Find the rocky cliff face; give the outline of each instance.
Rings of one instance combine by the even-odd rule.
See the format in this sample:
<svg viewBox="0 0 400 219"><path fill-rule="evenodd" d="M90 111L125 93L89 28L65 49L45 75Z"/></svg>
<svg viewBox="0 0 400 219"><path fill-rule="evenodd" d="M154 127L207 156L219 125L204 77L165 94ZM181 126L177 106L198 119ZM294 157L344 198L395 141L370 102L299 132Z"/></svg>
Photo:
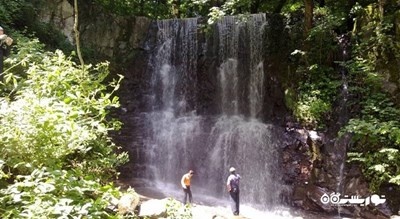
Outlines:
<svg viewBox="0 0 400 219"><path fill-rule="evenodd" d="M125 65L136 57L140 55L140 51L144 51L143 42L147 37L148 30L151 20L143 17L120 17L105 13L93 5L90 2L80 3L79 8L79 26L81 42L82 47L92 51L92 54L98 57L102 57L107 60L112 60ZM68 0L61 0L53 1L49 0L44 4L39 13L39 18L44 22L53 25L63 33L71 44L75 44L74 25L74 9Z"/></svg>
<svg viewBox="0 0 400 219"><path fill-rule="evenodd" d="M47 6L41 10L39 17L43 22L47 23L51 23L55 25L67 38L72 44L74 41L74 35L73 31L74 23L74 9L72 5L66 0L57 0L55 1L47 1L45 5Z"/></svg>

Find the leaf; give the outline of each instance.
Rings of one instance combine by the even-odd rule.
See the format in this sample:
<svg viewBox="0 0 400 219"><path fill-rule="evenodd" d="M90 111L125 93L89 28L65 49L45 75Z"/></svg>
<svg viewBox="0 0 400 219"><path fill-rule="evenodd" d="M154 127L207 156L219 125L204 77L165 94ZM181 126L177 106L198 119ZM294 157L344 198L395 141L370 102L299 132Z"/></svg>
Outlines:
<svg viewBox="0 0 400 219"><path fill-rule="evenodd" d="M378 164L371 166L369 169L373 170L380 173L384 173L386 170L387 164Z"/></svg>
<svg viewBox="0 0 400 219"><path fill-rule="evenodd" d="M400 185L400 174L398 175L397 175L389 180L390 183L394 183L395 184Z"/></svg>

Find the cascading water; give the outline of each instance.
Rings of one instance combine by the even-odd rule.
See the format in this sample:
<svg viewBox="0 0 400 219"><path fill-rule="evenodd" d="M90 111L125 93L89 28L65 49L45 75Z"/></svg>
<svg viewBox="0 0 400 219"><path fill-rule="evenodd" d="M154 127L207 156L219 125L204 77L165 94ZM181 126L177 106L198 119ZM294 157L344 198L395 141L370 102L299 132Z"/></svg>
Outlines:
<svg viewBox="0 0 400 219"><path fill-rule="evenodd" d="M255 16L255 21L249 24L250 40L251 49L250 70L249 98L250 106L250 113L251 117L256 118L261 111L263 106L264 94L264 83L263 85L265 75L264 75L263 52L263 32L266 25L266 21L264 16Z"/></svg>
<svg viewBox="0 0 400 219"><path fill-rule="evenodd" d="M241 202L263 210L268 210L279 204L279 196L284 187L280 182L278 149L281 143L277 134L279 128L271 124L263 123L257 115L263 110L265 80L263 64L263 30L268 25L264 14L250 16L247 21L240 23L236 17L226 17L216 24L214 34L218 34L218 44L215 76L218 88L218 113L199 114L197 109L198 59L197 19L157 21L157 44L150 61L151 77L151 111L145 113L147 122L145 139L147 174L164 190L180 190L180 177L191 168L197 173L193 179L194 200L201 193L217 199L228 200L225 185L229 167L234 165L242 177L241 186ZM240 44L249 44L242 48Z"/></svg>
<svg viewBox="0 0 400 219"><path fill-rule="evenodd" d="M279 187L276 183L278 179L274 176L274 170L278 169L276 162L279 156L277 152L279 141L272 135L274 127L263 123L256 119L256 114L262 109L263 101L262 97L264 74L262 66L262 29L266 22L265 15L255 15L244 24L238 25L238 20L234 17L228 17L217 23L219 34L220 44L219 57L221 57L221 64L219 70L219 83L221 87L222 98L221 105L222 112L218 119L215 123L208 138L208 146L210 154L208 163L211 164L211 172L214 177L210 177L212 184L218 185L223 183L224 179L216 176L226 176L225 172L229 166L234 166L243 171L244 180L242 187L247 194L242 198L245 202L267 206L268 205L277 204L279 200ZM239 57L239 37L244 28L249 32L249 63L250 81L245 86L250 91L247 98L249 103L248 109L243 109L245 104L245 98L240 98L239 81L239 73L238 64L243 64L244 60ZM244 111L250 111L250 117L246 118L243 114L239 113L240 109ZM219 191L223 191L224 188L218 187Z"/></svg>
<svg viewBox="0 0 400 219"><path fill-rule="evenodd" d="M238 84L239 80L238 69L238 48L239 30L239 26L236 22L234 17L227 17L221 20L217 23L217 27L219 39L219 50L218 55L222 64L220 65L218 79L220 83L221 89L220 88L221 94L222 112L231 115L237 115L239 112L239 90Z"/></svg>
<svg viewBox="0 0 400 219"><path fill-rule="evenodd" d="M337 181L336 192L346 196L348 194L344 194L344 172L347 155L347 148L351 140L351 137L349 133L346 133L344 136L337 139L334 144L335 148L337 148L337 157L338 157L337 161L340 165L338 172ZM347 69L344 67L340 67L341 77L342 83L341 96L339 104L339 112L340 118L339 116L338 124L342 126L348 122L349 118L349 110L347 106L348 99L349 93L348 88ZM350 40L348 35L342 35L338 37L339 44L341 48L342 52L342 62L349 60L350 56L349 52L350 50ZM338 206L338 215L341 216L341 208L342 207Z"/></svg>
<svg viewBox="0 0 400 219"><path fill-rule="evenodd" d="M150 173L156 180L168 182L172 182L179 178L181 173L177 170L181 168L190 168L191 159L179 159L179 155L185 158L192 156L189 150L191 145L196 142L197 133L200 129L200 117L193 115L188 104L189 99L195 97L195 93L196 78L194 73L196 72L196 45L197 19L187 19L182 21L176 20L166 20L158 21L157 49L153 58L150 63L153 67L152 74L152 84L153 101L152 106L159 106L150 111L146 116L151 125L148 127L150 132L149 137L145 143L147 149L150 167Z"/></svg>

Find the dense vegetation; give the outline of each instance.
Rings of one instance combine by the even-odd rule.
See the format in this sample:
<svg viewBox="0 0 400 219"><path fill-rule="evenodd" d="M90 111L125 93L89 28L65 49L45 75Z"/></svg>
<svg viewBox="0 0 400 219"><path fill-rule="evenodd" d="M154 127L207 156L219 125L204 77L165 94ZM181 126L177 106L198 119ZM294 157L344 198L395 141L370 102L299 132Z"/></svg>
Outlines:
<svg viewBox="0 0 400 219"><path fill-rule="evenodd" d="M118 128L119 123L106 118L108 108L118 106L118 98L112 96L112 92L118 87L119 81L114 81L108 86L102 84L103 80L108 74L107 63L101 63L95 66L78 67L60 51L50 52L43 51L41 44L36 40L13 34L19 40L15 52L7 61L9 68L5 71L0 100L0 120L1 124L0 139L0 165L1 169L0 180L0 214L2 218L16 218L20 217L39 218L94 215L90 217L99 217L111 214L115 209L107 210L123 194L109 183L111 178L116 176L115 167L127 161L127 154L115 154L116 147L112 142L107 132Z"/></svg>
<svg viewBox="0 0 400 219"><path fill-rule="evenodd" d="M353 54L353 58L344 64L350 73L349 88L350 94L353 98L352 108L354 109L353 117L345 127L344 131L353 133L354 146L353 153L349 154L351 159L362 163L365 175L371 180L371 188L376 192L382 185L389 184L400 185L400 113L398 93L398 87L395 91L390 87L393 83L399 86L400 48L399 29L395 26L399 26L399 3L389 2L385 4L372 4L367 8L363 8L359 5L355 5L354 12L358 14L358 19L355 24Z"/></svg>
<svg viewBox="0 0 400 219"><path fill-rule="evenodd" d="M399 75L398 70L400 66L399 9L399 2L391 1L349 1L350 5L343 2L333 2L326 1L324 6L315 6L313 14L313 25L302 48L292 54L301 57L297 71L300 81L298 85L290 87L298 92L297 96L292 97L295 101L291 107L298 120L308 127L324 130L338 124L341 128L339 135L349 132L352 136L352 141L349 145L348 160L361 166L364 174L370 181L371 191L378 192L388 186L393 186L398 194L400 182L400 125Z"/></svg>
<svg viewBox="0 0 400 219"><path fill-rule="evenodd" d="M38 26L33 27L27 32L19 26L24 23L25 8L34 9L30 1L1 1L0 6L2 25L14 39L15 44L11 56L5 60L5 70L1 76L0 93L0 160L0 218L102 218L111 217L118 218L117 209L118 200L124 193L114 186L111 182L117 175L116 167L127 161L127 153L116 154L116 147L109 136L109 131L117 130L121 124L107 116L110 109L119 105L117 97L112 94L118 88L121 78L117 78L109 83L104 82L108 74L108 63L80 66L73 61L74 56L67 56L59 50L47 51L42 43L28 32L33 32ZM128 189L127 193L134 192Z"/></svg>
<svg viewBox="0 0 400 219"><path fill-rule="evenodd" d="M4 218L13 218L22 211L26 217L39 215L45 217L93 215L99 217L115 215L112 205L114 199L123 194L108 182L117 175L116 167L127 160L126 154L115 154L116 148L108 135L109 131L118 129L120 123L107 117L110 108L118 106L118 98L112 94L119 84L119 78L108 85L103 81L108 75L107 63L79 66L75 64L76 57L67 55L57 49L61 49L67 53L73 50L60 33L50 26L37 21L37 10L45 1L16 0L12 1L0 0L0 25L11 32L16 42L12 54L6 61L6 71L2 76L0 103L0 216ZM152 1L140 0L92 0L86 2L116 15L128 15L145 16L157 19L169 18L206 17L211 25L219 16L267 12L280 13L290 19L300 15L302 19L301 28L303 33L299 35L290 58L296 70L291 72L296 80L286 82L287 104L300 124L312 129L325 130L338 121L339 113L347 118L339 123L342 133L351 133L353 137L349 155L350 160L359 163L370 181L371 189L377 191L387 184L400 186L400 97L399 93L400 43L400 2L393 0L355 0L351 1L337 0L268 0L156 0Z"/></svg>

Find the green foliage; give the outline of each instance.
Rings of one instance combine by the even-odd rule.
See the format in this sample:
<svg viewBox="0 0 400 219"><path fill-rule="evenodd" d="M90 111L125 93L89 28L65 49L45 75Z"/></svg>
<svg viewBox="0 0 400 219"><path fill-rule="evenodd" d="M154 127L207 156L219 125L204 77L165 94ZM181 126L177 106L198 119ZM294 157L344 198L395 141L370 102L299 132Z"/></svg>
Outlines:
<svg viewBox="0 0 400 219"><path fill-rule="evenodd" d="M0 188L2 188L5 184L4 185L5 181L3 180L6 180L10 178L10 174L6 172L4 172L5 170L4 171L5 166L5 162L2 160L0 160Z"/></svg>
<svg viewBox="0 0 400 219"><path fill-rule="evenodd" d="M103 0L94 0L94 2L110 12L120 15L134 15L145 16L159 19L163 18L167 18L170 14L168 1L164 1L161 3L157 1L132 0L126 1Z"/></svg>
<svg viewBox="0 0 400 219"><path fill-rule="evenodd" d="M314 21L315 25L311 30L306 40L304 50L299 48L292 52L292 59L298 60L296 72L298 80L297 84L292 89L296 90L296 97L291 97L295 102L289 106L295 116L302 124L311 128L324 128L331 117L332 110L340 95L340 87L343 83L341 80L342 74L339 70L337 62L342 61L340 56L337 55L339 52L338 34L333 30L343 25L344 20L343 15L335 14L326 7L321 8L317 7L314 12Z"/></svg>
<svg viewBox="0 0 400 219"><path fill-rule="evenodd" d="M188 204L182 207L182 204L174 199L173 198L169 198L168 201L166 208L167 210L167 214L168 218L173 219L191 219L192 217L191 206Z"/></svg>
<svg viewBox="0 0 400 219"><path fill-rule="evenodd" d="M370 181L371 190L378 192L382 184L391 183L400 185L400 120L399 122L400 111L399 106L395 104L388 94L384 90L382 83L386 75L390 73L392 65L400 60L399 51L399 43L397 43L392 31L393 25L391 18L392 14L388 13L384 18L379 12L378 5L373 4L364 8L357 4L353 9L357 17L353 54L354 52L354 58L349 62L346 65L350 73L349 91L351 96L356 97L358 101L352 103L352 107L357 114L343 129L342 132L348 132L353 134L354 145L349 154L350 161L356 162L360 163L364 173Z"/></svg>
<svg viewBox="0 0 400 219"><path fill-rule="evenodd" d="M235 0L231 1L225 1L224 4L223 3L221 7L214 6L209 9L208 18L208 24L212 24L216 22L219 19L226 15L238 15L240 20L246 20L246 16L248 16L250 11L251 3L253 1L245 0Z"/></svg>
<svg viewBox="0 0 400 219"><path fill-rule="evenodd" d="M8 27L19 25L23 19L29 20L30 18L32 22L32 17L29 16L28 13L23 13L23 12L31 10L31 13L34 13L35 10L33 10L33 4L37 3L37 1L17 0L12 1L6 0L0 0L0 17L1 25L7 29L8 29Z"/></svg>
<svg viewBox="0 0 400 219"><path fill-rule="evenodd" d="M0 81L0 86L2 93L0 93L1 97L5 95L4 93L8 93L16 89L18 85L17 80L23 80L25 77L30 63L40 62L44 47L44 44L40 43L38 39L34 38L25 32L13 31L13 38L16 43L12 46L13 50L9 56L4 60L4 71L2 76L5 78L5 81ZM14 83L10 84L11 80Z"/></svg>
<svg viewBox="0 0 400 219"><path fill-rule="evenodd" d="M208 19L208 23L209 25L213 24L219 19L226 15L226 13L224 11L217 7L212 7L210 10L210 12L208 16L209 17Z"/></svg>
<svg viewBox="0 0 400 219"><path fill-rule="evenodd" d="M131 15L144 16L156 19L181 18L203 16L207 15L208 12L212 5L210 0L186 0L176 1L172 0L156 1L132 0L126 1L100 0L95 0L96 4L98 4L103 8L113 13L120 15Z"/></svg>
<svg viewBox="0 0 400 219"><path fill-rule="evenodd" d="M342 14L334 13L327 8L316 8L314 12L314 19L316 24L311 30L307 39L307 42L311 45L308 56L310 64L315 63L321 65L331 65L335 61L343 61L335 54L339 54L339 49L338 34L333 30L340 28L344 24L346 15Z"/></svg>
<svg viewBox="0 0 400 219"><path fill-rule="evenodd" d="M287 106L292 110L297 119L304 125L313 128L324 128L327 120L332 109L333 102L337 100L340 86L341 86L341 82L332 68L315 64L306 69L300 67L297 71L299 72L304 71L305 79L299 82L297 90L297 96L294 97L294 92L286 93L286 100L291 99L291 104ZM288 95L292 96L289 98Z"/></svg>
<svg viewBox="0 0 400 219"><path fill-rule="evenodd" d="M233 0L229 1L225 1L225 2L222 6L223 11L224 11L229 14L233 15L237 14L241 14L250 12L250 9L252 1L250 0Z"/></svg>
<svg viewBox="0 0 400 219"><path fill-rule="evenodd" d="M109 0L94 0L95 3L110 12L119 15L129 15L144 16L156 19L181 18L196 17L203 17L207 18L209 23L213 23L222 16L227 15L236 15L256 13L274 12L279 13L283 7L283 11L288 12L297 10L303 6L303 3L298 1L286 1L278 0L266 1L244 0L220 0L216 1L210 0L164 0L156 1L134 0L121 1Z"/></svg>
<svg viewBox="0 0 400 219"><path fill-rule="evenodd" d="M120 190L111 184L103 185L94 177L89 177L72 171L60 170L49 170L44 168L34 170L30 175L19 175L14 183L4 189L0 189L0 216L5 219L8 218L124 218L117 214L117 208L118 200L123 194ZM134 190L128 190L127 193L132 193Z"/></svg>
<svg viewBox="0 0 400 219"><path fill-rule="evenodd" d="M366 177L370 180L370 187L372 191L378 192L382 184L387 183L391 183L395 184L400 185L400 163L399 161L400 157L400 153L398 148L391 148L387 146L383 146L380 150L371 150L363 152L349 152L348 154L350 162L356 162L360 163L363 168L363 172Z"/></svg>
<svg viewBox="0 0 400 219"><path fill-rule="evenodd" d="M303 3L299 1L295 1L289 4L286 4L282 11L284 12L282 13L291 13L295 12L299 10L303 7Z"/></svg>
<svg viewBox="0 0 400 219"><path fill-rule="evenodd" d="M362 10L358 8L357 12L358 16L356 21L356 39L358 44L357 51L358 54L362 54L362 58L370 63L368 64L374 67L383 68L382 70L387 70L389 64L393 65L396 60L400 59L400 44L395 34L395 29L396 13L388 14L384 16L380 13L378 4L372 4Z"/></svg>
<svg viewBox="0 0 400 219"><path fill-rule="evenodd" d="M53 49L61 49L66 53L70 53L73 49L72 45L68 41L66 37L58 30L52 25L47 23L41 22L39 17L40 11L40 7L46 2L41 0L15 0L11 1L7 0L0 0L0 25L6 30L6 34L10 35L14 40L21 35L17 32L17 30L33 34L46 44L46 47ZM16 43L19 44L19 41L15 41Z"/></svg>
<svg viewBox="0 0 400 219"><path fill-rule="evenodd" d="M84 172L106 176L117 165L125 160L125 155L119 156L113 155L114 146L107 134L107 132L118 127L119 123L106 120L107 108L118 107L118 98L112 96L112 92L106 92L107 88L102 82L108 73L107 64L102 63L94 67L90 66L81 69L59 51L55 53L42 53L42 63L31 63L27 73L27 80L23 81L13 100L7 97L0 98L0 120L2 124L0 131L1 158L7 163L23 172L32 170L23 168L28 164L32 169L44 166L60 167L67 166L80 169ZM114 81L111 86L114 90L118 87L119 81ZM12 78L9 73L5 78Z"/></svg>
<svg viewBox="0 0 400 219"><path fill-rule="evenodd" d="M47 49L56 50L56 49L61 50L65 53L67 54L71 53L74 49L74 47L69 41L67 37L59 30L53 25L48 23L38 22L32 24L29 29L36 37L40 39L40 41L45 43Z"/></svg>
<svg viewBox="0 0 400 219"><path fill-rule="evenodd" d="M399 18L398 10L400 5L397 1L383 1L379 3L369 0L353 2L339 0L333 1L313 1L325 6L314 5L313 26L303 46L299 44L291 57L297 67L295 77L299 83L287 89L285 100L288 107L292 110L294 115L305 125L313 128L322 126L328 120L334 118L334 110L340 97L340 87L342 83L342 75L347 81L346 106L351 119L342 129L341 133L352 133L352 146L348 155L350 161L359 163L365 175L369 180L372 191L379 192L383 185L394 184L400 185L400 110L398 97L400 57L400 43L397 30ZM340 38L341 34L351 37L351 47L347 54L342 54L340 48L341 43ZM290 1L283 10L288 12L288 6L296 6ZM386 86L388 84L396 86Z"/></svg>
<svg viewBox="0 0 400 219"><path fill-rule="evenodd" d="M15 37L18 41L11 56L6 61L6 67L1 85L0 106L0 192L0 218L123 218L116 213L116 205L122 193L111 184L105 183L117 175L116 167L126 162L128 158L126 153L116 154L117 147L111 140L108 133L119 128L122 124L107 117L109 109L119 106L118 98L113 94L119 86L122 77L107 84L103 81L108 75L108 63L81 66L74 63L60 51L48 52L43 51L43 44L15 31Z"/></svg>
<svg viewBox="0 0 400 219"><path fill-rule="evenodd" d="M351 148L353 152L349 153L350 161L357 161L361 162L365 174L371 181L371 188L377 192L382 183L387 182L394 183L400 185L399 176L400 178L400 123L398 119L400 115L400 110L394 106L392 102L382 94L376 94L367 98L362 104L362 109L360 118L351 119L348 124L344 127L343 132L353 133L353 139L356 143L354 148Z"/></svg>

